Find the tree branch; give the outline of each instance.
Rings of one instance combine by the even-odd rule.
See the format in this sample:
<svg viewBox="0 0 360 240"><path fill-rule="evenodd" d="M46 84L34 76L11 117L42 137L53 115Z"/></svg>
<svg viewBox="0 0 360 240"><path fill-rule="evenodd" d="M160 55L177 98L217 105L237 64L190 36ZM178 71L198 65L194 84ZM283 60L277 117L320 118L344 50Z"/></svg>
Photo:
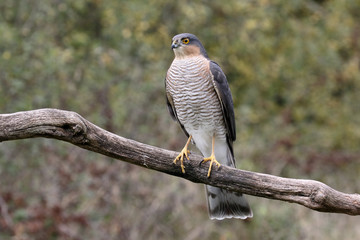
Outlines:
<svg viewBox="0 0 360 240"><path fill-rule="evenodd" d="M190 155L190 161L185 161L186 173L182 174L179 165L173 164L173 159L177 156L176 152L163 149L141 143L115 135L91 123L76 113L54 109L41 109L37 110L7 114L0 114L0 142L12 140L39 137L52 138L65 141L94 152L154 170L184 178L196 183L202 183L244 193L250 195L296 203L317 211L349 214L350 215L360 215L360 194L348 194L337 191L318 181L286 178L236 169L225 166L221 166L219 170L212 171L211 177L207 179L208 164L201 164L202 158L197 155Z"/></svg>

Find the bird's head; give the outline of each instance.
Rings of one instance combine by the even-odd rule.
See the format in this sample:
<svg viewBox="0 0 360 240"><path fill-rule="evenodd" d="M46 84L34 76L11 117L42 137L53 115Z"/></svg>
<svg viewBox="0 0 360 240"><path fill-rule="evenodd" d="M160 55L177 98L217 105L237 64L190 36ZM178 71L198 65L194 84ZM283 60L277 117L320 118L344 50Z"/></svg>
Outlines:
<svg viewBox="0 0 360 240"><path fill-rule="evenodd" d="M194 35L189 33L182 33L173 37L171 47L174 51L175 57L180 58L202 55L207 58L208 58L207 54L202 44L198 38Z"/></svg>

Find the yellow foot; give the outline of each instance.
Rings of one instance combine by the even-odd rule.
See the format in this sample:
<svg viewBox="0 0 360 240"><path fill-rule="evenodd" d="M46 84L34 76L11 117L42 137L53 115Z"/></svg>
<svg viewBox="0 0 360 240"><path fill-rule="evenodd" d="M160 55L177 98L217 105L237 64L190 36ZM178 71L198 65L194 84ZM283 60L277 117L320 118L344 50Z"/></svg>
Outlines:
<svg viewBox="0 0 360 240"><path fill-rule="evenodd" d="M180 160L180 164L182 172L183 173L185 173L185 168L183 163L184 157L184 156L189 160L188 154L191 152L188 150L188 146L191 140L192 136L191 135L188 139L187 143L186 144L178 156L174 159L173 163L176 164L177 161Z"/></svg>
<svg viewBox="0 0 360 240"><path fill-rule="evenodd" d="M219 168L221 165L216 159L214 154L211 154L211 156L207 158L204 158L202 162L205 162L210 161L210 164L208 172L207 177L210 177L210 175L213 163Z"/></svg>
<svg viewBox="0 0 360 240"><path fill-rule="evenodd" d="M188 153L189 155L189 150L187 150L187 146L185 146L178 156L177 156L173 162L175 165L178 159L179 161L180 159L180 164L182 171L182 173L185 173L185 168L183 163L184 157L185 156L189 161Z"/></svg>

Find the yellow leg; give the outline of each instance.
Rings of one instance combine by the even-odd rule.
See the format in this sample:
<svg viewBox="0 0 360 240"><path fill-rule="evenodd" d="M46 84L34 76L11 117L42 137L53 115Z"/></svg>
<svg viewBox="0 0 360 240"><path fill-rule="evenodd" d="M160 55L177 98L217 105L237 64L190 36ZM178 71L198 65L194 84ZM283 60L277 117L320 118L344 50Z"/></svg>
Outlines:
<svg viewBox="0 0 360 240"><path fill-rule="evenodd" d="M188 146L190 143L192 136L190 135L188 139L186 144L180 153L175 159L175 160L173 161L175 165L178 159L179 161L180 159L180 164L182 171L182 173L185 173L185 168L183 163L184 157L184 156L189 160L188 154L189 154Z"/></svg>
<svg viewBox="0 0 360 240"><path fill-rule="evenodd" d="M204 162L210 161L210 164L208 172L207 177L210 177L211 170L212 168L212 164L214 163L216 164L218 168L222 165L216 160L214 152L215 138L213 135L212 140L212 151L211 156L203 159L203 163Z"/></svg>

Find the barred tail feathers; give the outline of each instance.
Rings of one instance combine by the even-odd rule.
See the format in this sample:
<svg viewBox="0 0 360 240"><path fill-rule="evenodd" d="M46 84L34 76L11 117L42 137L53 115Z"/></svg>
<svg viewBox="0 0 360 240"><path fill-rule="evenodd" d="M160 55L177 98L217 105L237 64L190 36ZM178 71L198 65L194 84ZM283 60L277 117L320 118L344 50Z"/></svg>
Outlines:
<svg viewBox="0 0 360 240"><path fill-rule="evenodd" d="M250 206L245 198L242 193L231 192L227 190L207 185L206 186L206 190L208 205L208 210L210 219L222 220L226 218L237 218L242 219L251 218L253 215Z"/></svg>

